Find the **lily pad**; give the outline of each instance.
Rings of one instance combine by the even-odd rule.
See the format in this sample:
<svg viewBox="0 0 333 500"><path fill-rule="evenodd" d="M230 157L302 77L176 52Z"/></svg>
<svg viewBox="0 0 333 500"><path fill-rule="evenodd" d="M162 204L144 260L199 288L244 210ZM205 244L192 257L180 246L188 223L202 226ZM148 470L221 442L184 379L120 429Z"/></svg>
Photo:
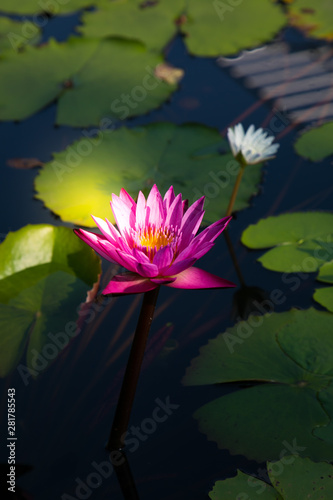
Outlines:
<svg viewBox="0 0 333 500"><path fill-rule="evenodd" d="M267 383L237 391L217 399L199 408L193 416L198 420L200 430L206 434L209 440L216 441L220 448L227 448L233 454L241 454L258 461L275 460L294 449L302 456L308 456L316 460L332 460L333 454L330 443L314 434L314 429L327 430L331 418L318 398L332 380L333 375L329 360L333 357L332 333L333 329L333 316L329 313L310 309L306 311L293 310L285 313L275 313L262 316L250 316L247 322L241 322L211 341L200 350L200 355L193 360L184 377L184 385L200 385L230 382L258 381Z"/></svg>
<svg viewBox="0 0 333 500"><path fill-rule="evenodd" d="M208 496L213 500L256 500L259 495L261 500L302 500L306 499L317 500L330 500L333 496L333 466L325 462L315 463L307 458L302 458L296 455L287 455L277 462L267 463L268 477L273 485L270 485L256 477L237 471L237 477L216 482L213 489Z"/></svg>
<svg viewBox="0 0 333 500"><path fill-rule="evenodd" d="M0 52L8 49L12 49L16 50L27 44L36 44L40 40L41 30L33 23L29 21L21 22L8 19L4 17L0 17Z"/></svg>
<svg viewBox="0 0 333 500"><path fill-rule="evenodd" d="M319 303L333 313L333 287L324 287L316 289L313 298ZM317 280L322 282L327 283L333 284L333 260L324 264L320 267L318 275Z"/></svg>
<svg viewBox="0 0 333 500"><path fill-rule="evenodd" d="M318 500L330 500L333 496L333 466L327 463L315 463L306 458L288 456L276 463L268 463L267 466L269 476L274 488L278 491L284 500L301 500L305 499Z"/></svg>
<svg viewBox="0 0 333 500"><path fill-rule="evenodd" d="M88 7L98 4L101 0L14 0L1 0L0 10L5 13L24 15L22 14L31 15L44 12L54 15L61 14L67 14Z"/></svg>
<svg viewBox="0 0 333 500"><path fill-rule="evenodd" d="M166 123L159 123L136 129L121 128L112 132L108 131L101 132L97 139L82 139L60 153L54 154L54 160L43 167L36 179L35 184L38 199L44 201L45 205L66 221L70 221L78 225L95 226L90 214L114 221L109 205L112 193L118 194L123 187L135 198L140 190L148 191L155 182L164 193L172 184L176 192L181 192L191 203L202 195L206 196L205 208L206 208L205 220L210 223L224 216L237 174L239 167L231 153L221 155L218 150L227 148L226 141L222 139L218 131L201 125L188 125L178 126ZM253 165L246 168L235 206L236 211L248 206L250 197L256 193L261 176L261 165Z"/></svg>
<svg viewBox="0 0 333 500"><path fill-rule="evenodd" d="M317 38L325 38L329 40L333 39L333 5L331 1L323 0L318 0L314 2L311 0L294 0L288 8L290 20L293 25L304 30L309 36Z"/></svg>
<svg viewBox="0 0 333 500"><path fill-rule="evenodd" d="M209 498L212 500L257 500L259 493L260 495L260 500L283 500L277 491L273 487L262 481L252 476L245 474L241 471L237 471L237 477L232 478L221 481L217 481L214 486L212 491L209 492Z"/></svg>
<svg viewBox="0 0 333 500"><path fill-rule="evenodd" d="M154 51L161 51L166 45L177 33L176 19L181 15L185 7L185 0L161 0L154 2L146 2L142 0L116 0L100 6L101 8L92 12L85 13L82 17L83 26L78 27L78 31L87 37L121 37L140 41Z"/></svg>
<svg viewBox="0 0 333 500"><path fill-rule="evenodd" d="M186 34L185 44L192 55L215 57L221 55L229 55L237 53L241 50L257 46L272 39L283 27L287 21L280 7L270 0L253 0L246 2L239 0L228 2L217 0L210 2L205 2L201 0L190 0L186 12L186 22L181 25L181 31Z"/></svg>
<svg viewBox="0 0 333 500"><path fill-rule="evenodd" d="M260 220L257 224L251 225L243 232L241 240L243 244L252 249L261 249L276 246L258 259L266 269L282 272L314 272L325 262L332 260L333 252L333 214L321 212L302 212L298 213L285 214Z"/></svg>
<svg viewBox="0 0 333 500"><path fill-rule="evenodd" d="M78 126L102 125L108 118L108 126L112 123L110 117L118 120L145 113L161 105L176 88L176 84L169 84L154 75L155 68L164 61L161 56L150 53L140 43L121 40L97 40L71 37L68 42L60 43L53 40L41 47L27 47L20 53L10 52L3 55L0 67L0 120L21 120L30 116L58 98L58 105L56 122L63 125ZM28 100L26 97L26 88L30 88Z"/></svg>
<svg viewBox="0 0 333 500"><path fill-rule="evenodd" d="M14 233L10 233L0 245L0 376L4 376L14 369L27 347L27 367L35 376L42 364L46 366L56 356L60 349L54 336L62 332L62 343L67 336L67 343L76 331L77 306L86 300L87 293L99 279L100 267L100 259L90 248L83 244L68 228L43 225L28 225Z"/></svg>
<svg viewBox="0 0 333 500"><path fill-rule="evenodd" d="M298 154L313 161L320 161L333 154L333 146L332 142L333 128L333 122L330 122L308 131L302 134L295 144L295 149Z"/></svg>

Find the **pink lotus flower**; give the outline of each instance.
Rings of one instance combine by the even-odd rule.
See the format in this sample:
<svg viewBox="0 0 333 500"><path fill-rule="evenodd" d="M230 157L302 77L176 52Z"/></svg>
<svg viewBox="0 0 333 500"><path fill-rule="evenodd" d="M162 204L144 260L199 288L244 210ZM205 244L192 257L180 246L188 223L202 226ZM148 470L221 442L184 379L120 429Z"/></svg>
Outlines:
<svg viewBox="0 0 333 500"><path fill-rule="evenodd" d="M111 207L117 224L118 230L109 222L93 216L95 222L102 233L102 235L79 229L74 232L105 259L122 266L131 271L114 276L102 293L107 294L130 294L150 291L162 284L173 288L200 289L234 287L233 283L193 266L195 262L212 248L214 240L220 235L232 218L226 217L209 226L196 236L204 215L204 196L187 208L180 194L175 196L172 185L163 198L155 184L146 200L142 192L138 194L137 204L125 190L121 189L120 196L112 195Z"/></svg>

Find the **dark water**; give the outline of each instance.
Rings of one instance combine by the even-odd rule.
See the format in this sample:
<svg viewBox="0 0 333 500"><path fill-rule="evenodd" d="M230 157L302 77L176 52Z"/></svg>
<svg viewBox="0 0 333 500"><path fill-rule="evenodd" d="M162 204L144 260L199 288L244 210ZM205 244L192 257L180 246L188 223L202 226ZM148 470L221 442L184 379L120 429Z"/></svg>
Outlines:
<svg viewBox="0 0 333 500"><path fill-rule="evenodd" d="M140 297L122 297L103 304L85 318L82 331L47 370L40 373L35 381L29 379L26 386L17 372L1 384L6 394L7 387L16 387L17 427L17 462L32 468L17 482L33 499L88 498L117 500L122 498L114 471L106 471L100 485L96 484L96 468L109 457L104 449L111 425L123 370L126 363L130 336L134 330L139 311ZM203 387L182 387L181 380L187 367L202 345L234 323L231 314L234 291L176 291L162 287L150 339L157 339L155 346L150 342L133 409L131 426L142 426L147 432L133 438L128 457L140 499L151 500L197 500L206 498L215 481L235 475L237 467L248 473L255 473L263 466L240 456L232 456L200 433L191 414L202 404L231 391L240 390L238 385ZM255 260L262 252L248 251L239 243L241 232L250 224L265 216L296 210L332 209L332 197L328 189L333 180L333 171L329 159L318 166L299 158L293 151L293 143L298 133L297 128L285 126L282 130L278 157L265 167L260 194L253 199L250 208L236 215L230 226L230 234L245 281L268 291L280 287L287 299L276 311L313 306L314 274L304 281L296 293L281 281L281 275L264 269ZM129 126L164 121L177 123L196 122L215 127L222 131L241 116L244 124L266 124L271 114L271 103L259 103L258 95L233 78L212 59L189 57L180 36L167 49L168 62L185 70L185 76L178 90L162 108L147 115L125 122ZM51 105L23 123L0 123L1 144L2 208L0 232L3 236L28 224L46 223L63 226L40 202L33 199L33 182L37 170L24 171L6 167L7 158L36 157L43 161L50 161L52 152L61 150L81 136L81 131L65 127L53 127L56 105ZM201 260L200 267L239 283L224 238L220 236L213 250ZM63 40L78 22L77 15L51 19L45 29L44 40L51 36ZM294 30L289 29L278 36L297 50L313 47L314 41L305 39ZM155 409L169 399L173 406L165 420L152 428L149 423ZM7 461L2 449L1 462ZM3 411L3 424L7 420Z"/></svg>

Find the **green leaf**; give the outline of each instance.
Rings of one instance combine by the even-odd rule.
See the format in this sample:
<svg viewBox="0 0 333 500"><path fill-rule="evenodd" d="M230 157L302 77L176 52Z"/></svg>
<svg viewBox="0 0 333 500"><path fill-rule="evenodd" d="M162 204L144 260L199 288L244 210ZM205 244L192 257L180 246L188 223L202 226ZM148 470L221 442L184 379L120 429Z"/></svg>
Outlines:
<svg viewBox="0 0 333 500"><path fill-rule="evenodd" d="M36 44L40 39L41 30L31 21L20 22L5 18L6 17L0 17L0 52L5 50L12 49L16 50L27 44Z"/></svg>
<svg viewBox="0 0 333 500"><path fill-rule="evenodd" d="M309 458L293 457L283 457L279 462L267 464L268 473L274 487L281 495L284 500L303 500L307 499L314 500L329 500L333 498L333 466L327 463L313 463Z"/></svg>
<svg viewBox="0 0 333 500"><path fill-rule="evenodd" d="M211 500L257 500L260 493L260 500L282 500L282 497L275 491L273 487L262 481L252 476L245 474L241 471L237 471L237 476L233 478L221 481L217 481L214 486L212 491L209 492L209 496Z"/></svg>
<svg viewBox="0 0 333 500"><path fill-rule="evenodd" d="M316 291L313 296L314 300L321 304L322 306L326 307L329 311L333 312L333 287L325 287L314 290ZM327 283L333 284L333 261L329 261L331 262L327 262L320 267L318 275L317 280L322 282Z"/></svg>
<svg viewBox="0 0 333 500"><path fill-rule="evenodd" d="M55 335L61 332L70 340L71 322L76 321L78 305L86 300L87 293L99 279L100 267L100 259L88 246L83 244L68 228L43 225L28 225L14 233L10 233L0 247L0 376L4 376L14 369L21 357L27 344L27 367L34 372L38 371L36 358L42 357L46 365L54 358L53 353L60 350L50 335Z"/></svg>
<svg viewBox="0 0 333 500"><path fill-rule="evenodd" d="M199 356L193 360L187 371L183 381L185 385L194 385L217 384L229 382L260 381L266 384L240 390L217 399L198 409L193 416L199 421L199 429L207 435L208 439L216 441L219 447L228 449L233 454L241 454L258 461L278 459L283 448L288 451L294 440L302 448L298 452L303 456L309 456L316 460L332 460L332 449L324 438L320 439L314 433L314 429L326 429L330 422L331 415L323 406L318 399L333 378L331 363L333 352L332 332L333 328L333 315L310 308L306 311L293 310L285 313L275 313L262 316L250 316L248 320L239 323L201 348Z"/></svg>
<svg viewBox="0 0 333 500"><path fill-rule="evenodd" d="M57 123L63 125L82 126L98 125L103 128L112 124L112 119L120 119L145 113L157 107L168 98L177 85L166 83L154 75L154 70L163 60L160 56L149 53L140 43L121 40L98 40L79 38L72 38L67 42L61 43L51 40L48 44L38 48L26 47L24 51L19 53L5 53L0 63L0 120L21 120L27 118L58 98ZM26 87L30 88L29 99L26 99Z"/></svg>
<svg viewBox="0 0 333 500"><path fill-rule="evenodd" d="M333 233L333 214L321 212L302 212L298 213L285 214L260 220L257 224L251 225L243 232L241 240L243 244L253 249L259 249L277 246L258 259L266 269L282 272L314 272L325 262L332 259L333 251L332 237Z"/></svg>
<svg viewBox="0 0 333 500"><path fill-rule="evenodd" d="M216 130L199 125L189 125L177 126L166 122L135 129L122 128L112 132L103 131L97 139L82 139L60 153L54 154L54 160L43 167L35 181L37 197L43 201L47 207L59 215L63 220L86 226L95 226L90 214L114 221L109 205L112 193L119 194L121 188L125 188L135 199L140 190L148 191L155 182L163 193L173 184L175 192L180 192L191 202L206 194L206 222L212 222L224 216L238 172L239 166L231 154L220 155L219 148L228 146ZM234 209L239 210L248 206L250 197L256 193L261 174L261 164L246 167ZM80 155L80 151L90 151L90 154Z"/></svg>
<svg viewBox="0 0 333 500"><path fill-rule="evenodd" d="M304 133L298 139L295 144L295 149L298 154L313 161L320 161L333 154L333 145L331 140L333 132L333 122L330 122L315 128Z"/></svg>
<svg viewBox="0 0 333 500"><path fill-rule="evenodd" d="M82 17L83 26L77 28L85 37L121 37L140 41L153 51L161 51L170 40L176 35L177 29L175 21L184 10L185 0L160 0L155 3L147 4L144 8L145 2L142 0L117 0L101 5L101 8L92 12L86 12Z"/></svg>
<svg viewBox="0 0 333 500"><path fill-rule="evenodd" d="M286 18L283 14L281 8L269 0L253 0L249 2L234 2L235 6L228 2L217 0L210 2L205 2L201 0L192 0L188 3L187 14L187 22L181 26L181 30L186 34L185 42L190 53L199 56L206 56L215 57L221 55L228 55L237 53L241 50L259 45L269 40L279 32L286 23Z"/></svg>
<svg viewBox="0 0 333 500"><path fill-rule="evenodd" d="M21 15L25 14L30 15L45 12L49 13L53 15L71 13L86 7L94 6L100 2L100 0L14 0L1 0L1 11L13 14L17 14Z"/></svg>
<svg viewBox="0 0 333 500"><path fill-rule="evenodd" d="M327 309L332 312L333 312L333 287L322 287L324 288L316 289L313 295L313 299Z"/></svg>
<svg viewBox="0 0 333 500"><path fill-rule="evenodd" d="M318 0L314 3L312 0L294 0L288 8L289 12L289 17L292 24L302 29L312 37L319 38L325 38L331 41L333 34L333 6L332 2L325 0Z"/></svg>
<svg viewBox="0 0 333 500"><path fill-rule="evenodd" d="M318 398L330 419L329 423L325 426L318 427L314 429L314 435L323 440L328 442L333 446L333 381L328 386L328 387L320 391Z"/></svg>

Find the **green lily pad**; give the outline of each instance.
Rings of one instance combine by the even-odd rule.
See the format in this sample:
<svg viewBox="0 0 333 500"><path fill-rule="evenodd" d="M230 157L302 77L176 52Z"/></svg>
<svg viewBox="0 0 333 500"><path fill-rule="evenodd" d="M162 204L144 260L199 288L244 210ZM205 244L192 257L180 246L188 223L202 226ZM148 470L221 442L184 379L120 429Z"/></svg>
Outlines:
<svg viewBox="0 0 333 500"><path fill-rule="evenodd" d="M0 120L21 120L27 118L58 98L58 105L56 122L63 125L78 126L98 125L105 128L105 119L108 119L107 126L111 125L113 117L117 120L147 112L163 103L176 88L176 84L169 84L155 76L154 69L163 61L160 56L150 53L140 43L121 40L97 40L72 37L69 41L62 43L51 40L48 44L41 47L26 47L23 52L17 53L12 52L4 54L0 66ZM28 100L26 97L26 87L30 88Z"/></svg>
<svg viewBox="0 0 333 500"><path fill-rule="evenodd" d="M83 26L78 27L78 31L87 37L121 37L140 41L154 51L161 51L166 45L177 33L177 27L175 21L183 11L185 6L185 0L160 0L156 2L145 2L142 0L117 0L103 4L99 10L91 12L86 12L82 17Z"/></svg>
<svg viewBox="0 0 333 500"><path fill-rule="evenodd" d="M251 0L251 2L226 2L218 0L207 2L200 0L190 0L186 11L187 17L187 22L181 26L181 31L186 34L185 44L192 55L215 57L221 55L229 55L237 53L241 50L257 46L271 39L283 28L287 21L280 7L269 0Z"/></svg>
<svg viewBox="0 0 333 500"><path fill-rule="evenodd" d="M21 22L8 19L4 17L0 17L0 52L8 49L12 49L16 50L27 44L31 44L32 45L38 43L40 39L41 31L35 24L29 21Z"/></svg>
<svg viewBox="0 0 333 500"><path fill-rule="evenodd" d="M330 500L333 496L333 466L327 463L315 463L308 459L295 456L287 456L276 463L268 463L267 466L269 476L274 488L279 492L284 500L303 500L307 499L314 500Z"/></svg>
<svg viewBox="0 0 333 500"><path fill-rule="evenodd" d="M330 122L308 131L302 134L295 144L295 149L298 154L313 161L320 161L333 154L333 145L331 140L333 132L333 122Z"/></svg>
<svg viewBox="0 0 333 500"><path fill-rule="evenodd" d="M136 129L121 128L112 132L108 131L101 132L97 139L82 139L60 153L54 154L54 160L43 167L36 179L35 184L38 199L44 200L45 205L64 220L80 225L95 227L91 214L114 221L109 205L112 193L118 194L123 187L135 198L140 190L148 191L155 181L161 192L165 192L172 184L176 192L181 192L191 203L202 195L206 196L206 222L212 222L224 216L238 172L239 166L231 154L220 154L219 149L228 147L217 130L197 125L188 125L178 126L166 123L159 123ZM248 206L250 197L256 193L261 176L261 164L246 167L234 209L239 210Z"/></svg>
<svg viewBox="0 0 333 500"><path fill-rule="evenodd" d="M313 295L314 300L330 311L333 312L333 287L324 287L322 288L316 289Z"/></svg>
<svg viewBox="0 0 333 500"><path fill-rule="evenodd" d="M62 331L62 342L66 336L68 342L76 329L77 308L80 303L85 302L88 292L99 279L100 269L100 259L90 248L83 244L68 228L43 225L28 225L14 233L10 233L0 245L0 376L5 376L15 368L27 346L27 368L35 375L52 361L61 349L54 338Z"/></svg>
<svg viewBox="0 0 333 500"><path fill-rule="evenodd" d="M313 298L319 303L333 313L333 287L324 287L322 288L316 289ZM331 262L327 262L321 266L318 273L317 280L322 282L327 283L333 284L333 261L329 261Z"/></svg>
<svg viewBox="0 0 333 500"><path fill-rule="evenodd" d="M319 428L314 429L314 435L321 439L325 440L333 445L333 382L331 382L326 389L321 390L318 396L318 398L327 414L328 414L330 419L329 423L325 426L317 427Z"/></svg>
<svg viewBox="0 0 333 500"><path fill-rule="evenodd" d="M306 311L293 310L289 312L268 314L264 316L250 316L248 320L239 323L201 348L199 357L194 359L187 371L183 381L185 385L203 385L238 381L267 382L262 385L240 390L219 398L199 408L193 416L198 420L200 430L206 434L209 440L216 441L220 448L227 448L233 454L241 454L258 461L279 459L282 451L289 454L293 448L302 456L309 456L315 460L333 460L332 446L325 439L314 436L314 429L326 430L330 422L330 415L318 399L321 393L333 379L333 375L330 362L333 356L332 332L333 328L333 316L329 313L310 309Z"/></svg>
<svg viewBox="0 0 333 500"><path fill-rule="evenodd" d="M333 232L333 214L321 212L302 212L298 213L285 214L260 220L257 224L251 225L243 232L241 240L243 244L252 249L261 249L276 246L258 259L266 269L282 272L314 272L325 262L332 260L333 250L332 236Z"/></svg>
<svg viewBox="0 0 333 500"><path fill-rule="evenodd" d="M24 15L22 14L31 15L44 12L54 15L61 14L67 14L88 7L98 4L101 0L14 0L1 0L0 10L5 13Z"/></svg>
<svg viewBox="0 0 333 500"><path fill-rule="evenodd" d="M209 492L209 498L212 500L257 500L260 493L260 500L283 500L277 491L273 487L262 481L252 476L245 474L241 471L237 471L237 476L233 478L221 481L217 481L214 486L212 491Z"/></svg>
<svg viewBox="0 0 333 500"><path fill-rule="evenodd" d="M288 9L291 23L296 26L302 29L312 37L319 38L325 38L329 40L333 39L333 4L328 0L318 0L314 2L311 0L294 0Z"/></svg>

